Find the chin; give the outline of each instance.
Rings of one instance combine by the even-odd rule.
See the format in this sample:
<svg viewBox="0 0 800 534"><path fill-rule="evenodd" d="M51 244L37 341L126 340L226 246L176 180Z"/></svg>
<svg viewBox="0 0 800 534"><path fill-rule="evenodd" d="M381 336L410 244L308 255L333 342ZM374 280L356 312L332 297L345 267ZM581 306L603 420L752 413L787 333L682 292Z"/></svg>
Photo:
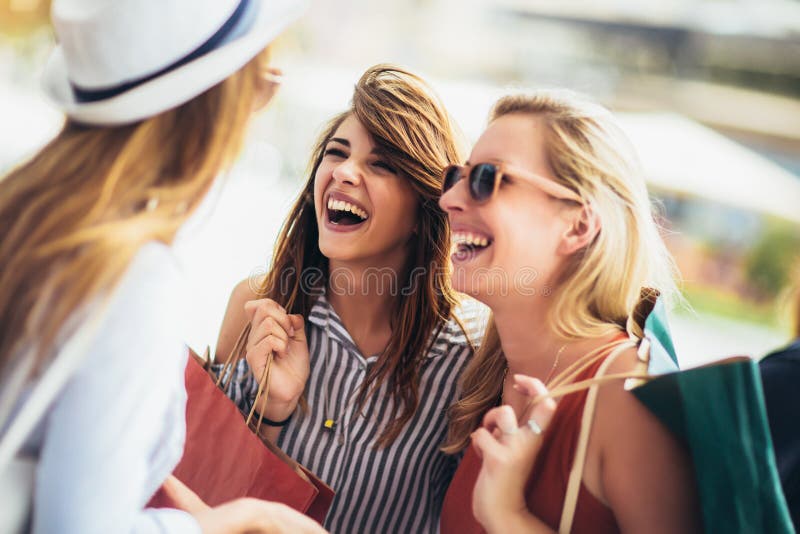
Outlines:
<svg viewBox="0 0 800 534"><path fill-rule="evenodd" d="M339 246L326 240L320 240L319 245L319 249L324 256L330 260L348 260L352 255L347 252L346 247Z"/></svg>
<svg viewBox="0 0 800 534"><path fill-rule="evenodd" d="M479 272L484 270L477 271L473 268L466 266L454 266L452 273L451 283L454 289L459 292L480 300L481 294L485 292L484 281L480 279Z"/></svg>

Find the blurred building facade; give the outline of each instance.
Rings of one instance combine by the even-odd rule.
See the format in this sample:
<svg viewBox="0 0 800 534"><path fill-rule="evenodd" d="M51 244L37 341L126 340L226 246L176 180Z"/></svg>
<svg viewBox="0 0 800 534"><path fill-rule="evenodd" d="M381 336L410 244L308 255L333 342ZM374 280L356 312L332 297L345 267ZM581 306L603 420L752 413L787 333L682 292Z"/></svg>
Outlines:
<svg viewBox="0 0 800 534"><path fill-rule="evenodd" d="M765 350L780 339L774 306L782 287L789 281L800 250L800 0L402 0L375 2L368 0L313 0L310 13L275 46L275 61L286 73L285 85L269 112L257 121L240 168L241 182L231 176L232 188L219 199L219 225L258 227L258 236L243 236L241 242L225 238L226 231L209 231L215 241L191 247L199 258L208 246L257 247L257 255L231 249L229 256L252 262L245 267L217 269L207 305L215 313L197 319L204 330L216 330L230 286L267 259L280 220L305 172L310 148L325 121L346 105L354 83L366 66L386 61L407 65L431 80L465 133L467 144L479 134L492 101L509 90L564 86L591 95L619 113L623 125L640 154L654 199L662 208L669 243L683 273L688 299L701 314L708 313L753 325L751 351ZM0 173L36 150L58 130L62 119L39 95L37 77L53 39L47 23L49 0L0 0L0 116L4 117L0 140ZM247 219L229 204L258 182L259 196L250 194L246 203L263 214ZM684 335L695 344L710 322L700 322ZM265 171L282 176L278 181L257 181ZM701 351L721 342L715 337ZM727 331L742 330L736 322Z"/></svg>

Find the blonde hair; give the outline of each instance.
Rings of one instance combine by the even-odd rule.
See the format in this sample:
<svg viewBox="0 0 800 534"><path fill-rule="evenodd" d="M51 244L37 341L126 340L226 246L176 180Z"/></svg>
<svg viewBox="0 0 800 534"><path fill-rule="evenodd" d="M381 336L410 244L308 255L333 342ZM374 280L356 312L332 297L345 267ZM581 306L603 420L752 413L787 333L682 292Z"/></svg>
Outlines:
<svg viewBox="0 0 800 534"><path fill-rule="evenodd" d="M59 135L35 156L0 181L0 227L5 228L0 253L0 379L9 371L9 362L24 347L34 347L34 373L40 372L61 336L66 323L98 296L112 290L141 246L148 241L171 243L178 229L194 211L221 171L232 163L243 143L249 119L259 96L269 52L265 49L246 65L219 84L181 106L136 123L117 127L88 127L68 120Z"/></svg>
<svg viewBox="0 0 800 534"><path fill-rule="evenodd" d="M358 395L360 407L387 381L394 401L388 423L378 440L378 446L386 446L395 440L416 411L419 403L419 374L427 352L435 337L451 317L456 298L447 273L450 250L450 234L447 216L438 204L444 167L461 160L457 132L444 106L423 79L402 67L380 64L367 69L355 86L350 108L330 121L317 141L312 153L306 183L288 216L277 240L271 268L258 291L259 296L274 299L292 313L308 316L321 288L327 284L328 260L321 252L313 197L315 174L323 159L326 145L343 121L352 115L359 121L386 155L387 160L411 185L420 206L416 231L411 240L409 258L396 287L404 289L395 300L391 321L392 333L383 355L367 374ZM303 273L324 272L316 287L309 289ZM234 349L234 355L244 356L244 334ZM404 291L412 285L414 291Z"/></svg>
<svg viewBox="0 0 800 534"><path fill-rule="evenodd" d="M490 122L506 115L523 114L541 119L545 129L546 153L556 181L578 193L600 219L601 229L593 242L571 258L553 293L548 322L554 333L566 339L602 337L624 328L644 286L656 287L668 301L677 296L676 283L677 269L660 235L641 170L634 152L609 111L597 104L571 93L553 91L504 97L495 104L490 116ZM445 451L456 452L468 445L470 432L478 426L485 412L495 405L500 397L506 365L497 330L490 320L483 344L461 379L462 398L450 410L450 426Z"/></svg>

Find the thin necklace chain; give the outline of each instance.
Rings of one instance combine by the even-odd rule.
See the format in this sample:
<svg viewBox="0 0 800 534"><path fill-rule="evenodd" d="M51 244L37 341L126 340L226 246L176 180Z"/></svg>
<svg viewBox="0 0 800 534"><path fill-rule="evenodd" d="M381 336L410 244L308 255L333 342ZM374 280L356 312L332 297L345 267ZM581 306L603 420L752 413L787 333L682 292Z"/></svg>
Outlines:
<svg viewBox="0 0 800 534"><path fill-rule="evenodd" d="M560 361L560 357L566 348L567 344L563 344L557 352L552 366L544 381L545 386L547 386L553 376L553 374L557 368ZM504 393L506 380L508 372L509 367L506 365L503 376L503 380L501 388L501 404L502 404Z"/></svg>
<svg viewBox="0 0 800 534"><path fill-rule="evenodd" d="M326 376L329 371L328 358L329 357L327 347L323 355L323 367L322 392L324 407L324 427L335 432L335 428L336 421L332 416L333 411L330 404L330 399L328 395L328 376ZM330 344L330 329L327 322L331 319L328 317L326 321L325 329L327 338L326 343Z"/></svg>
<svg viewBox="0 0 800 534"><path fill-rule="evenodd" d="M553 375L558 366L561 356L565 349L567 345L564 343L556 354L555 360L553 365L544 381L545 386L548 386Z"/></svg>

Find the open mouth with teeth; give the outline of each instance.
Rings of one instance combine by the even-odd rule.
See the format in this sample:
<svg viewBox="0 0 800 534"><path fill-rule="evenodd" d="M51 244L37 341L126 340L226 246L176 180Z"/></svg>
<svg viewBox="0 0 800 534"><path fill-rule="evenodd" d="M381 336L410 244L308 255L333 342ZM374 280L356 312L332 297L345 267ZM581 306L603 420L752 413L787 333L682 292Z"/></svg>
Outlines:
<svg viewBox="0 0 800 534"><path fill-rule="evenodd" d="M351 226L360 224L367 220L368 216L367 212L360 207L346 201L329 198L327 204L328 218L331 223L336 225Z"/></svg>
<svg viewBox="0 0 800 534"><path fill-rule="evenodd" d="M487 236L470 232L454 232L452 236L452 240L455 250L455 255L461 259L466 259L475 255L489 247L493 242L492 238Z"/></svg>

